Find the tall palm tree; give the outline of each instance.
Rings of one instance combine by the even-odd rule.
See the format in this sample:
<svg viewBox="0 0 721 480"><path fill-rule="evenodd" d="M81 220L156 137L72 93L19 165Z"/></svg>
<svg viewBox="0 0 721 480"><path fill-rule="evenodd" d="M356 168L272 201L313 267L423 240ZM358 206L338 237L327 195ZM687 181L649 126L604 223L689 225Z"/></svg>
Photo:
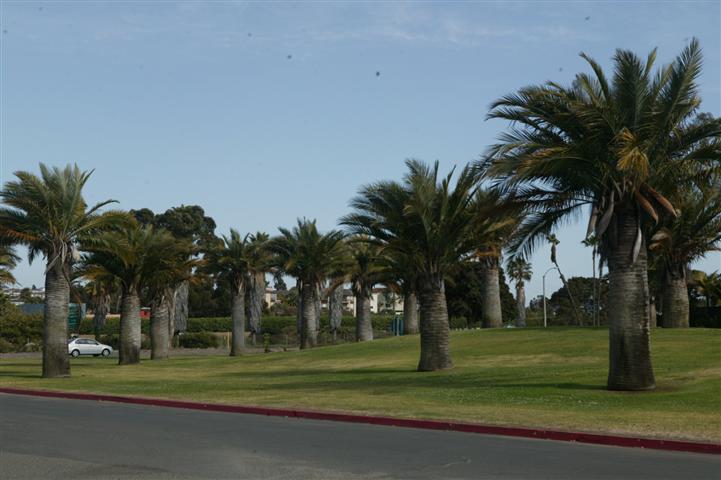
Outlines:
<svg viewBox="0 0 721 480"><path fill-rule="evenodd" d="M500 279L500 268L502 251L507 241L519 223L520 212L508 202L503 202L496 190L478 189L475 195L471 208L474 213L473 228L474 241L476 245L475 260L479 262L481 278L481 291L482 299L481 303L482 323L482 328L497 328L503 326L503 318L501 302Z"/></svg>
<svg viewBox="0 0 721 480"><path fill-rule="evenodd" d="M516 288L517 312L516 327L526 327L525 290L525 281L530 281L532 274L531 264L521 257L516 257L509 261L507 270L510 277L514 280Z"/></svg>
<svg viewBox="0 0 721 480"><path fill-rule="evenodd" d="M693 278L694 284L699 293L703 295L707 308L721 304L721 274L717 271L710 273L694 270L693 273Z"/></svg>
<svg viewBox="0 0 721 480"><path fill-rule="evenodd" d="M698 41L694 40L675 61L654 73L655 50L643 61L630 51L618 50L614 57L614 74L610 82L597 62L584 55L594 74L578 74L570 88L551 82L541 86L526 87L493 103L489 116L513 122L483 163L487 175L495 178L497 187L524 203L528 214L510 250L527 254L558 225L578 214L583 207L590 206L590 228L599 240L600 252L608 266L610 284L609 303L615 307L609 314L609 365L608 388L620 390L647 390L655 387L650 351L646 240L646 227L650 221L676 213L672 205L659 189L668 195L695 176L707 174L709 158L719 158L719 120L694 121L700 101L695 80L701 69L701 54Z"/></svg>
<svg viewBox="0 0 721 480"><path fill-rule="evenodd" d="M600 293L597 276L596 267L597 252L598 242L592 232L588 232L586 237L582 242L584 246L590 246L592 249L592 273L593 287L592 291L593 301L593 305L592 326L600 326L599 315L599 301ZM655 319L655 313L649 315L651 319Z"/></svg>
<svg viewBox="0 0 721 480"><path fill-rule="evenodd" d="M266 282L265 277L272 267L273 255L268 248L269 238L268 234L262 232L258 232L249 237L248 254L248 286L247 290L248 304L246 305L248 313L248 318L251 335L252 343L256 345L256 337L261 334L261 319L266 286Z"/></svg>
<svg viewBox="0 0 721 480"><path fill-rule="evenodd" d="M0 245L0 285L16 284L16 280L11 272L16 266L19 260L19 259L12 246L6 245Z"/></svg>
<svg viewBox="0 0 721 480"><path fill-rule="evenodd" d="M453 171L444 177L440 177L438 161L432 166L416 160L407 160L406 165L408 169L402 183L384 181L362 187L359 195L352 200L351 205L355 211L342 219L342 223L357 234L369 236L391 255L397 252L410 258L418 277L418 291L420 302L420 326L421 348L418 371L428 371L451 368L453 364L450 356L448 315L445 294L444 278L449 268L475 248L472 235L473 213L470 207L476 187L476 176L470 167L464 168L453 185Z"/></svg>
<svg viewBox="0 0 721 480"><path fill-rule="evenodd" d="M230 285L232 294L231 299L231 309L232 335L230 356L237 356L241 355L245 345L245 299L250 267L250 238L249 234L243 237L235 230L231 228L229 236L222 235L222 242L205 254L209 268L218 274L219 281L226 282Z"/></svg>
<svg viewBox="0 0 721 480"><path fill-rule="evenodd" d="M145 294L150 300L150 326L151 360L163 360L168 358L172 339L171 318L173 311L173 300L177 287L184 282L191 282L194 268L201 262L193 256L196 250L192 242L186 238L178 238L173 235L174 241L170 242L167 238L162 240L165 247L161 249L155 248L148 252L147 261L154 265L146 276L145 281ZM162 231L158 233L165 235L170 234Z"/></svg>
<svg viewBox="0 0 721 480"><path fill-rule="evenodd" d="M349 262L345 270L355 297L356 313L356 341L368 341L373 340L373 329L371 317L371 302L373 286L380 281L383 272L379 260L381 253L380 248L375 244L370 242L368 238L363 236L357 236L349 239L348 243L349 249Z"/></svg>
<svg viewBox="0 0 721 480"><path fill-rule="evenodd" d="M337 285L331 288L328 297L329 323L329 327L332 334L334 343L337 339L337 335L342 325L343 303L343 283L331 283Z"/></svg>
<svg viewBox="0 0 721 480"><path fill-rule="evenodd" d="M570 300L577 325L581 326L582 322L579 310L572 293L569 285L564 274L563 274L557 261L557 247L560 243L560 242L554 233L547 235L547 240L551 246L551 254L550 258L565 288Z"/></svg>
<svg viewBox="0 0 721 480"><path fill-rule="evenodd" d="M296 278L299 288L301 309L299 314L301 322L300 349L315 347L317 341L318 321L317 300L320 286L328 277L333 276L339 271L339 263L343 262L344 236L342 232L335 230L322 234L318 231L315 220L298 219L296 226L291 229L279 228L280 235L270 240L269 248L276 256L276 265L287 274Z"/></svg>
<svg viewBox="0 0 721 480"><path fill-rule="evenodd" d="M141 293L146 288L152 288L154 292L160 290L160 278L166 278L171 270L176 268L174 255L179 249L185 253L190 253L190 248L180 248L181 242L164 229L157 229L150 225L143 226L134 221L127 228L103 233L85 241L82 247L91 253L84 257L81 271L84 276L92 280L113 277L120 283L122 294L121 306L119 364L136 364L140 362L141 337Z"/></svg>
<svg viewBox="0 0 721 480"><path fill-rule="evenodd" d="M72 263L78 258L77 245L79 240L127 220L126 214L114 211L100 213L100 209L114 201L108 200L88 208L81 191L93 172L82 171L76 166L61 169L40 164L40 176L24 171L15 172L16 180L7 182L0 193L4 206L0 208L0 240L4 243L16 243L28 246L28 259L31 263L37 256L42 255L46 261L42 377L61 377L70 375L70 367L67 353L68 309Z"/></svg>
<svg viewBox="0 0 721 480"><path fill-rule="evenodd" d="M417 273L411 258L407 255L397 251L383 252L379 259L379 265L381 269L381 278L380 283L384 283L391 291L403 296L403 331L404 335L417 334L419 330L419 309L417 293Z"/></svg>
<svg viewBox="0 0 721 480"><path fill-rule="evenodd" d="M107 315L110 309L110 304L111 294L119 289L119 285L116 278L109 275L105 277L99 275L93 280L86 283L84 288L89 298L93 313L93 322L95 337L99 339L101 332L105 325Z"/></svg>
<svg viewBox="0 0 721 480"><path fill-rule="evenodd" d="M662 289L662 319L664 328L689 328L689 304L687 271L690 264L710 251L718 250L721 243L721 176L711 176L706 184L701 188L690 188L676 196L674 203L679 213L677 218L664 222L651 239L648 249L658 256L661 264L663 282Z"/></svg>

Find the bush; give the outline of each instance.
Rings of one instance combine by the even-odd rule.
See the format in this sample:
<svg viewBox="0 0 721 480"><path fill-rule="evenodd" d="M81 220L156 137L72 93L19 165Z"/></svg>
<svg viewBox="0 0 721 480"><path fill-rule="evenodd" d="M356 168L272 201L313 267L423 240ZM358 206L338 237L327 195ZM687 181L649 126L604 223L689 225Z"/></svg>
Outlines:
<svg viewBox="0 0 721 480"><path fill-rule="evenodd" d="M110 335L101 335L98 339L99 342L110 346L115 350L119 350L120 346L120 334L112 334ZM149 349L151 348L149 336L145 335L141 337L141 349Z"/></svg>
<svg viewBox="0 0 721 480"><path fill-rule="evenodd" d="M43 336L43 322L42 315L37 314L31 315L24 314L16 307L12 305L7 305L0 313L0 338L3 342L0 348L6 351L23 351L26 344L32 343L41 345Z"/></svg>
<svg viewBox="0 0 721 480"><path fill-rule="evenodd" d="M718 328L721 328L721 307L699 307L691 309L690 322L690 327Z"/></svg>
<svg viewBox="0 0 721 480"><path fill-rule="evenodd" d="M197 333L186 333L178 337L179 346L183 348L216 348L220 347L220 339L216 336L207 332L201 332Z"/></svg>
<svg viewBox="0 0 721 480"><path fill-rule="evenodd" d="M111 335L120 333L120 318L107 318L105 325L100 331L100 335ZM86 317L80 322L79 333L81 335L94 335L95 331L92 317ZM149 319L141 319L141 333L146 334L150 334L150 323Z"/></svg>
<svg viewBox="0 0 721 480"><path fill-rule="evenodd" d="M0 353L8 353L16 351L17 350L16 345L3 338L0 338Z"/></svg>
<svg viewBox="0 0 721 480"><path fill-rule="evenodd" d="M468 327L468 322L465 316L453 316L449 318L449 325L451 329L464 329Z"/></svg>

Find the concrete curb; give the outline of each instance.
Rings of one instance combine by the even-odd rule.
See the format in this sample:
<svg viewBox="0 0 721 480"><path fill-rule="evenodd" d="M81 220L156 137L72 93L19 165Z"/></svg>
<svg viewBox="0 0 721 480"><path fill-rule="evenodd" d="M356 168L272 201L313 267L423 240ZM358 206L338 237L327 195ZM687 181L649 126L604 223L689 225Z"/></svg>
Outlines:
<svg viewBox="0 0 721 480"><path fill-rule="evenodd" d="M585 443L602 445L711 454L721 455L721 444L633 437L613 435L526 428L497 426L447 421L412 419L326 412L309 410L230 405L110 395L25 389L6 387L0 387L0 393L45 397L112 402L220 412L250 414L355 423L435 430L451 431Z"/></svg>

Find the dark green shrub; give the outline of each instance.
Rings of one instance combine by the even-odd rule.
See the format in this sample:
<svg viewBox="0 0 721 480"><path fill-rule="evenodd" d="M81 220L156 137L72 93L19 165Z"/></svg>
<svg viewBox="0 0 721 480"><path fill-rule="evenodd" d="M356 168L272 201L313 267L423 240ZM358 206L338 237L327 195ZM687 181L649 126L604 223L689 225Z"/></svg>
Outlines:
<svg viewBox="0 0 721 480"><path fill-rule="evenodd" d="M449 325L451 329L461 329L468 328L468 322L465 316L453 316L449 318Z"/></svg>
<svg viewBox="0 0 721 480"><path fill-rule="evenodd" d="M31 315L24 314L16 306L9 305L4 308L0 314L0 339L5 340L4 348L14 351L22 351L25 345L29 343L41 344L43 335L43 322L42 315L37 314ZM9 343L13 347L8 347Z"/></svg>
<svg viewBox="0 0 721 480"><path fill-rule="evenodd" d="M205 332L199 332L197 333L186 333L182 335L179 335L179 346L183 348L216 348L220 347L220 339L211 333Z"/></svg>
<svg viewBox="0 0 721 480"><path fill-rule="evenodd" d="M108 335L119 334L120 330L120 318L107 318L105 325L100 331L100 335ZM79 335L95 335L93 320L91 317L86 317L81 322L79 330ZM141 333L146 334L150 334L150 323L149 319L141 319Z"/></svg>

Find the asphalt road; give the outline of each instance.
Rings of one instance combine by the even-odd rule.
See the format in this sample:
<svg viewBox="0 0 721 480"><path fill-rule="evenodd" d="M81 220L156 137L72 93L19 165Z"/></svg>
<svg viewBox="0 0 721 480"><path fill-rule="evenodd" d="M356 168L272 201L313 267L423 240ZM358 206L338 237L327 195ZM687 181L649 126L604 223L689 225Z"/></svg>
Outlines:
<svg viewBox="0 0 721 480"><path fill-rule="evenodd" d="M332 479L472 479L654 479L721 479L721 456L621 448L472 434L211 412L133 405L0 394L0 479L189 479L193 478Z"/></svg>

